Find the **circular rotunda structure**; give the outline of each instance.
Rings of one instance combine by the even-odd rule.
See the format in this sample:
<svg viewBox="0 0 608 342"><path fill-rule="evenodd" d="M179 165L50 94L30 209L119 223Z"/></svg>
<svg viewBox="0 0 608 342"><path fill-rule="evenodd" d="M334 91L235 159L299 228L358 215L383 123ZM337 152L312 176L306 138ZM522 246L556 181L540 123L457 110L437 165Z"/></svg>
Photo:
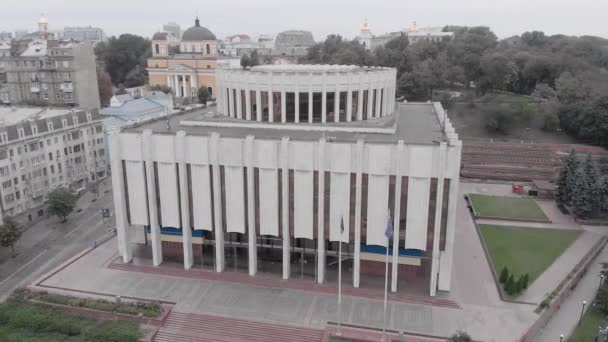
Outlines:
<svg viewBox="0 0 608 342"><path fill-rule="evenodd" d="M375 119L395 114L395 104L396 68L364 67L349 65L301 65L263 65L245 69L226 69L218 71L218 87L217 100L219 113L233 118L264 122L298 123L303 124L358 121Z"/></svg>

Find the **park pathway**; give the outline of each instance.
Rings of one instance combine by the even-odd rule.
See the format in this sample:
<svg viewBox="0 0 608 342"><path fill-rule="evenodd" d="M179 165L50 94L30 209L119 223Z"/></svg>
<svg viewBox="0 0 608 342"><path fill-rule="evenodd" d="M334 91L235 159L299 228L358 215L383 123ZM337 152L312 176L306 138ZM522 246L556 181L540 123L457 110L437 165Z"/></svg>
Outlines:
<svg viewBox="0 0 608 342"><path fill-rule="evenodd" d="M604 249L590 266L587 272L579 282L576 288L562 304L559 311L557 311L536 339L537 342L551 342L560 341L560 335L562 334L567 337L573 332L579 320L582 308L582 302L585 301L589 304L592 302L599 287L599 274L602 268L602 263L608 262L608 247ZM586 308L590 307L587 304Z"/></svg>

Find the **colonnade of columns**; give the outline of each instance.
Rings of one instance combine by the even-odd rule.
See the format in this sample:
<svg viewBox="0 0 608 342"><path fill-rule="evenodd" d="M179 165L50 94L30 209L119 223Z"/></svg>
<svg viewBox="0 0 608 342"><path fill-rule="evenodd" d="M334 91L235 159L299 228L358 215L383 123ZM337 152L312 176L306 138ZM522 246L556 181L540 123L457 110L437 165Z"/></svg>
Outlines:
<svg viewBox="0 0 608 342"><path fill-rule="evenodd" d="M282 73L275 79L262 72L263 79L258 80L258 75L251 75L249 70L224 70L218 73L218 91L217 96L218 112L226 116L247 120L288 123L316 123L362 121L392 115L395 110L395 101L396 89L394 69L370 69L365 73L354 72L336 75L328 73L307 74L297 73Z"/></svg>
<svg viewBox="0 0 608 342"><path fill-rule="evenodd" d="M167 76L167 84L173 91L175 97L189 97L196 96L195 92L198 88L197 81L197 76L190 74L172 74Z"/></svg>

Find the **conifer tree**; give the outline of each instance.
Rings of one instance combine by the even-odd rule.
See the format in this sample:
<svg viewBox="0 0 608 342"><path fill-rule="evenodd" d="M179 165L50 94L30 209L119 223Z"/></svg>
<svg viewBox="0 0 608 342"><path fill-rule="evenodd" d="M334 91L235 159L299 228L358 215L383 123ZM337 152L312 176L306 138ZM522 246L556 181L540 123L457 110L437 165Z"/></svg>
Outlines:
<svg viewBox="0 0 608 342"><path fill-rule="evenodd" d="M576 214L581 217L589 217L593 212L593 184L590 183L586 172L584 167L580 167L575 174L575 181L573 190L572 195L572 205Z"/></svg>
<svg viewBox="0 0 608 342"><path fill-rule="evenodd" d="M500 283L504 284L507 280L509 276L509 272L506 266L504 266L500 274L499 281Z"/></svg>
<svg viewBox="0 0 608 342"><path fill-rule="evenodd" d="M558 203L565 205L571 205L573 189L574 189L575 177L576 170L578 169L578 161L574 150L572 150L568 156L564 161L562 169L558 180L557 199Z"/></svg>

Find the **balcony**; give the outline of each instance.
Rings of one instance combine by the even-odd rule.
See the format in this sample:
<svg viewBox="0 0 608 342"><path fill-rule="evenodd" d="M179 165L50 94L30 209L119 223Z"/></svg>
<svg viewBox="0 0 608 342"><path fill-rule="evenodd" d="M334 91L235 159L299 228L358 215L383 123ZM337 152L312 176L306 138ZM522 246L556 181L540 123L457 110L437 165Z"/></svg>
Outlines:
<svg viewBox="0 0 608 342"><path fill-rule="evenodd" d="M73 86L72 82L65 82L61 84L61 90L64 92L73 92Z"/></svg>
<svg viewBox="0 0 608 342"><path fill-rule="evenodd" d="M36 82L32 82L30 86L30 91L33 93L39 93L40 91L40 84Z"/></svg>

